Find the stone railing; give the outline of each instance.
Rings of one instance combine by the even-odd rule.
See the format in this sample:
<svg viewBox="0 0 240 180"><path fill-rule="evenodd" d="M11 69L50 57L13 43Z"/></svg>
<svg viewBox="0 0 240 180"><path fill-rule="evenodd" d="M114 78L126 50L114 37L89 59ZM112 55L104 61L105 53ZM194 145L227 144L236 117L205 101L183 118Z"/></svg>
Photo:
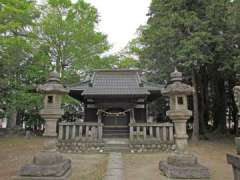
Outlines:
<svg viewBox="0 0 240 180"><path fill-rule="evenodd" d="M102 138L102 123L86 122L62 122L60 123L59 124L59 128L58 139L61 140L101 140Z"/></svg>
<svg viewBox="0 0 240 180"><path fill-rule="evenodd" d="M166 142L173 143L174 139L173 134L173 124L168 122L164 123L131 123L129 124L130 128L130 141L143 141L141 142L148 141L156 141L165 143Z"/></svg>

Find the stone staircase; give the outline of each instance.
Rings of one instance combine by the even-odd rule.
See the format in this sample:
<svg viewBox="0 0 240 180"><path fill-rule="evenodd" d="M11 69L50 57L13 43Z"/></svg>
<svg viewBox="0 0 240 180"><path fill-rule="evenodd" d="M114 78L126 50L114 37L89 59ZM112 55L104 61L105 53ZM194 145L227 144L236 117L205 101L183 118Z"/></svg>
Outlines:
<svg viewBox="0 0 240 180"><path fill-rule="evenodd" d="M104 152L108 153L113 152L126 152L124 153L130 152L129 145L129 140L126 138L120 138L116 139L116 138L113 139L109 138L105 138L104 141Z"/></svg>
<svg viewBox="0 0 240 180"><path fill-rule="evenodd" d="M103 129L103 137L106 138L128 138L129 136L129 127L127 126L104 126Z"/></svg>

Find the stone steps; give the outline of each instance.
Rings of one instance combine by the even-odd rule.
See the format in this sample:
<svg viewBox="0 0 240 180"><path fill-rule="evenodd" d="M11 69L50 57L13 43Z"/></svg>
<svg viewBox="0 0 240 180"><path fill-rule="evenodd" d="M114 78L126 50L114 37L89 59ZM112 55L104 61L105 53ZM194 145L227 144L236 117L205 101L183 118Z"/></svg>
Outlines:
<svg viewBox="0 0 240 180"><path fill-rule="evenodd" d="M106 138L128 138L129 136L129 128L127 127L128 128L124 127L104 127L103 130L103 137Z"/></svg>
<svg viewBox="0 0 240 180"><path fill-rule="evenodd" d="M104 146L103 148L104 152L128 152L130 151L129 146L129 144L128 139L120 138L116 139L112 139L108 138L110 139L105 139L104 142Z"/></svg>
<svg viewBox="0 0 240 180"><path fill-rule="evenodd" d="M128 145L116 144L106 144L103 149L104 149L104 152L126 152L126 153L130 151L130 150Z"/></svg>

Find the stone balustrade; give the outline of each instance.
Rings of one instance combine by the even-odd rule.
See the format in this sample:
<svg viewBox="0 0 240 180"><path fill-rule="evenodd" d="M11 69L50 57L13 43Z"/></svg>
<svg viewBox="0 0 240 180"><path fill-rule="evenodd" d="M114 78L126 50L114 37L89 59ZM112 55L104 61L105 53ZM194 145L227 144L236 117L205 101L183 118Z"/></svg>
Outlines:
<svg viewBox="0 0 240 180"><path fill-rule="evenodd" d="M103 127L102 123L86 122L63 122L59 123L59 128L58 139L61 140L79 140L83 139L96 140L101 140L102 138L102 127Z"/></svg>
<svg viewBox="0 0 240 180"><path fill-rule="evenodd" d="M156 123L152 122L154 123L131 123L129 124L130 128L130 141L152 141L167 142L171 143L174 141L173 132L173 124L168 122L164 123Z"/></svg>

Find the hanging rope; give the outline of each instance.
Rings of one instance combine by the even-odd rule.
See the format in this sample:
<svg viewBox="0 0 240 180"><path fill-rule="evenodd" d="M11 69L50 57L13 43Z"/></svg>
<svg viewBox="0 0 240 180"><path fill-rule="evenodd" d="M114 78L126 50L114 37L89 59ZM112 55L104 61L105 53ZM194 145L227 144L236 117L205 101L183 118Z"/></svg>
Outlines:
<svg viewBox="0 0 240 180"><path fill-rule="evenodd" d="M98 114L102 113L108 116L117 116L126 115L126 113L131 111L133 109L128 109L124 111L120 112L108 112L104 110L100 109L97 111L97 115L100 115Z"/></svg>

